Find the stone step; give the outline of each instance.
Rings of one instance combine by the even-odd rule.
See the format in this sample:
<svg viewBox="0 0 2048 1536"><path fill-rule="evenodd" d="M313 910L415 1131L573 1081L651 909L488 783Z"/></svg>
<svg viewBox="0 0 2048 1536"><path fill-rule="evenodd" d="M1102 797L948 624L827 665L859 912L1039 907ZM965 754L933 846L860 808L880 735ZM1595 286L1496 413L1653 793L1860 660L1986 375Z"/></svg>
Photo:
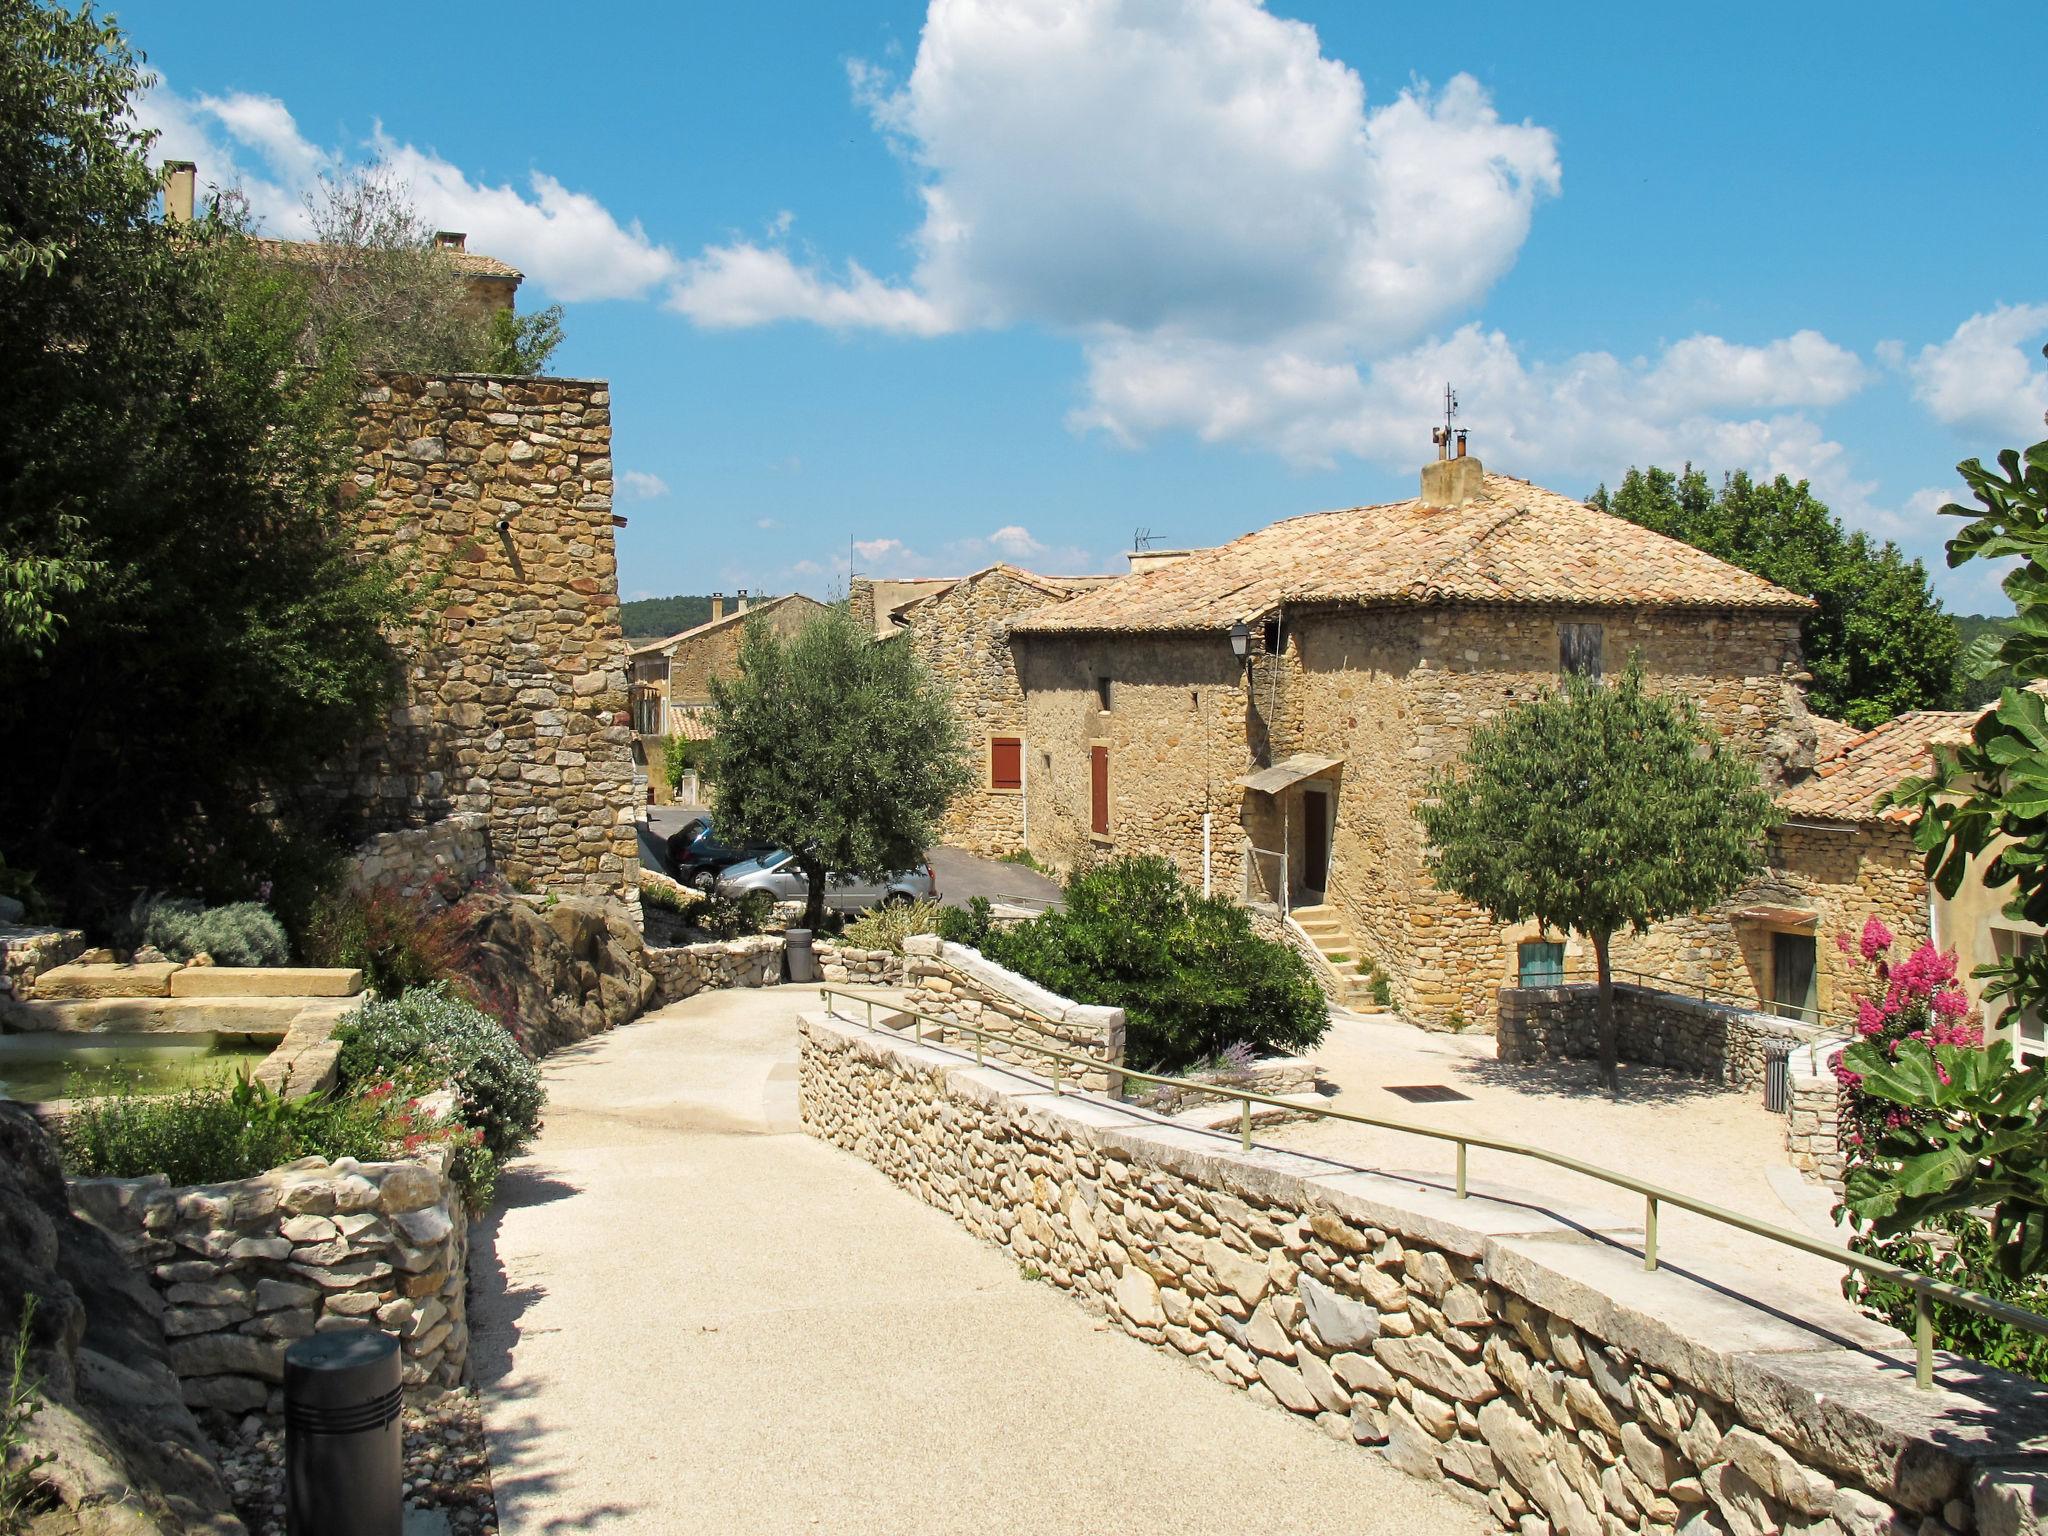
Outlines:
<svg viewBox="0 0 2048 1536"><path fill-rule="evenodd" d="M354 997L363 991L362 971L354 968L187 966L170 977L169 995L173 997Z"/></svg>
<svg viewBox="0 0 2048 1536"><path fill-rule="evenodd" d="M39 995L35 1000L8 1005L4 1021L12 1030L76 1032L113 1031L180 1033L214 1033L283 1036L307 1003L334 1001L301 997L95 997L51 1000Z"/></svg>
<svg viewBox="0 0 2048 1536"><path fill-rule="evenodd" d="M174 963L134 964L84 964L73 962L42 972L35 981L35 993L39 999L160 998L169 995L172 977L181 967Z"/></svg>

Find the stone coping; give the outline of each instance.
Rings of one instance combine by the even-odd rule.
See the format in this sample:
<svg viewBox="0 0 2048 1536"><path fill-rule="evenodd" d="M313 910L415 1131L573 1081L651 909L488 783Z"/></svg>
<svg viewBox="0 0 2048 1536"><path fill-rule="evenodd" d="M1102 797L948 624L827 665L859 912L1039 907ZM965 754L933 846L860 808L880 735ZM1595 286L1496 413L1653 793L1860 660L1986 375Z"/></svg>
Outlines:
<svg viewBox="0 0 2048 1536"><path fill-rule="evenodd" d="M1945 1351L1937 1355L1937 1389L1914 1388L1912 1352L1904 1336L1845 1307L1823 1310L1760 1275L1742 1291L1668 1266L1646 1273L1640 1265L1640 1229L1551 1200L1493 1187L1460 1201L1434 1177L1338 1169L1324 1159L1264 1147L1242 1152L1230 1138L1142 1121L1130 1109L1090 1094L1054 1094L1024 1073L966 1063L958 1055L831 1017L807 1013L801 1026L807 1050L852 1055L999 1118L1019 1117L1037 1133L1167 1174L1222 1194L1385 1232L1476 1263L1489 1283L1623 1351L1641 1363L1734 1406L1742 1420L1811 1464L1833 1469L1909 1509L1973 1494L1981 1533L2035 1530L2019 1513L2048 1481L2048 1389Z"/></svg>
<svg viewBox="0 0 2048 1536"><path fill-rule="evenodd" d="M1124 1020L1123 1009L1078 1003L1062 997L983 956L978 950L931 935L917 935L904 939L903 952L907 960L917 958L937 960L979 986L1002 997L1046 1021L1070 1025L1077 1030L1107 1036L1113 1029L1120 1037Z"/></svg>

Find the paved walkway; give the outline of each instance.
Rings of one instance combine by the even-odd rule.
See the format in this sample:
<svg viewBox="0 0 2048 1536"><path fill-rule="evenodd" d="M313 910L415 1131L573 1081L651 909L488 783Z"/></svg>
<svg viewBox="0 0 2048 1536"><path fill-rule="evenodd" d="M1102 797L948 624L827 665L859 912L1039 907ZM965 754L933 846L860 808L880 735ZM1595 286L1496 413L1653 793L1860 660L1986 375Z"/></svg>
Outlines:
<svg viewBox="0 0 2048 1536"><path fill-rule="evenodd" d="M1600 1164L1801 1233L1837 1242L1827 1190L1802 1181L1785 1159L1782 1118L1763 1111L1760 1092L1734 1093L1659 1070L1622 1064L1622 1094L1612 1099L1599 1087L1593 1063L1500 1064L1490 1036L1431 1033L1385 1016L1337 1019L1313 1056L1335 1094L1330 1107L1523 1142ZM1660 1213L1659 1262L1764 1300L1785 1301L1817 1315L1854 1316L1839 1294L1842 1266L1668 1207ZM1331 1121L1263 1130L1260 1140L1386 1171L1414 1171L1449 1188L1456 1164L1453 1144ZM1620 1224L1640 1226L1644 1202L1636 1195L1532 1160L1474 1150L1467 1173L1472 1187L1512 1188L1553 1209L1604 1213ZM1466 1097L1452 1102L1410 1102L1389 1091L1392 1087L1440 1085Z"/></svg>
<svg viewBox="0 0 2048 1536"><path fill-rule="evenodd" d="M706 993L550 1058L548 1126L534 1151L505 1172L500 1214L477 1232L474 1350L505 1536L589 1530L623 1533L1112 1533L1479 1532L1482 1522L1442 1493L1107 1326L851 1156L803 1135L795 1118L795 1019L812 990Z"/></svg>

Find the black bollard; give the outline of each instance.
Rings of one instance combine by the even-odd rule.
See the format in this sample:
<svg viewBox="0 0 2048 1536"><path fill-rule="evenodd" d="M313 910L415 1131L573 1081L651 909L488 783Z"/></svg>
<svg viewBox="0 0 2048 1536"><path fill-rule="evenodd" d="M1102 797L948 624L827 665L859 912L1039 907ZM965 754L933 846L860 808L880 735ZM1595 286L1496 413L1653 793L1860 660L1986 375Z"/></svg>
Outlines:
<svg viewBox="0 0 2048 1536"><path fill-rule="evenodd" d="M357 1328L317 1334L291 1344L284 1357L287 1521L288 1536L401 1536L403 1520L402 1478L401 1361L397 1338L374 1329Z"/></svg>

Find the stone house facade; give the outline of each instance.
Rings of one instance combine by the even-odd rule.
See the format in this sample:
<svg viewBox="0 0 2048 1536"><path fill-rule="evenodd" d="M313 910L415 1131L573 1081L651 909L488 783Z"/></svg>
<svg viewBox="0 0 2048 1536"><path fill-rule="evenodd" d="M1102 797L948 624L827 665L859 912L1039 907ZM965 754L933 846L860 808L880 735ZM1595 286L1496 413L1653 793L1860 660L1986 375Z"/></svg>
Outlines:
<svg viewBox="0 0 2048 1536"><path fill-rule="evenodd" d="M570 894L613 895L637 904L638 861L631 817L634 796L624 646L618 611L609 387L603 380L385 374L368 378L359 407L353 493L362 549L408 562L414 578L437 580L436 603L418 632L402 636L403 690L385 729L315 776L347 810L359 835L423 825L464 810L484 813L494 864L514 884Z"/></svg>
<svg viewBox="0 0 2048 1536"><path fill-rule="evenodd" d="M1019 616L1070 598L1104 578L1048 578L1000 562L928 593L895 610L898 633L948 687L975 785L953 802L939 828L942 841L985 856L999 857L1026 847L1025 785L1031 767L1025 756L1024 698L1008 638L1010 624Z"/></svg>
<svg viewBox="0 0 2048 1536"><path fill-rule="evenodd" d="M1652 687L1691 693L1707 721L1779 785L1803 775L1814 752L1801 686L1799 627L1810 602L1675 541L1463 458L1429 466L1417 499L1292 519L1019 619L1011 627L1029 740L1029 848L1043 863L1066 870L1103 856L1151 852L1175 859L1191 881L1247 900L1330 912L1391 980L1397 1006L1421 1023L1489 1022L1495 993L1548 937L1502 926L1431 882L1413 809L1430 774L1460 756L1474 726L1556 681L1565 668L1617 670L1636 654Z"/></svg>

